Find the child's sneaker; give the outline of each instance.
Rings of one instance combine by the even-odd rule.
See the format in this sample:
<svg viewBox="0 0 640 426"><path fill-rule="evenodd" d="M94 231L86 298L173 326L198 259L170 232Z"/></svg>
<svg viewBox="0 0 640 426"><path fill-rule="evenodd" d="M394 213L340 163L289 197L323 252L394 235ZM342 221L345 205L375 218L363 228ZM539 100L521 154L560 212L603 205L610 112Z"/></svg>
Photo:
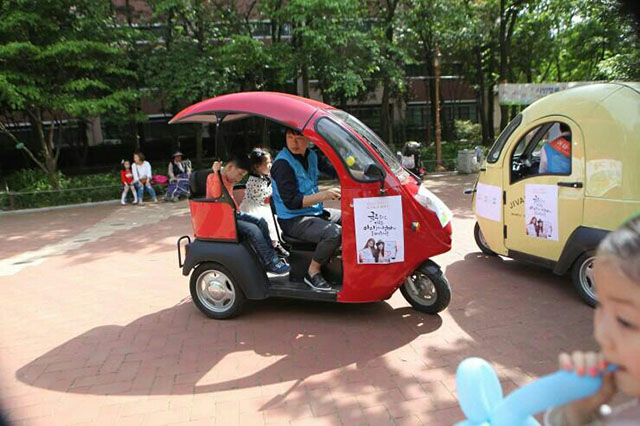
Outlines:
<svg viewBox="0 0 640 426"><path fill-rule="evenodd" d="M277 255L283 258L287 258L291 255L290 254L280 243L276 243L275 247L274 245L274 250L276 251Z"/></svg>
<svg viewBox="0 0 640 426"><path fill-rule="evenodd" d="M278 259L277 261L274 261L270 263L267 267L268 272L275 274L281 275L285 274L289 272L291 268L287 263L282 260Z"/></svg>

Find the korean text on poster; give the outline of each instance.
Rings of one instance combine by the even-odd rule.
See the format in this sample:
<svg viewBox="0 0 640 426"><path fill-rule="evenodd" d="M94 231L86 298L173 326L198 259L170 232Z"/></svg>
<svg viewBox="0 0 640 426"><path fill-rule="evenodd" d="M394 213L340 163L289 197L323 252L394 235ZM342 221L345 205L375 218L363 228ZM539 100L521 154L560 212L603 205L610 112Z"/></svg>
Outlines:
<svg viewBox="0 0 640 426"><path fill-rule="evenodd" d="M477 215L491 220L500 222L502 213L502 188L498 186L482 184L478 182L476 190L476 211Z"/></svg>
<svg viewBox="0 0 640 426"><path fill-rule="evenodd" d="M401 196L391 196L389 197L382 197L360 198L354 199L354 215L356 231L356 240L357 260L359 264L384 264L404 261L404 241Z"/></svg>
<svg viewBox="0 0 640 426"><path fill-rule="evenodd" d="M558 187L555 185L537 185L531 184L525 186L525 218L526 236L537 238L558 241Z"/></svg>

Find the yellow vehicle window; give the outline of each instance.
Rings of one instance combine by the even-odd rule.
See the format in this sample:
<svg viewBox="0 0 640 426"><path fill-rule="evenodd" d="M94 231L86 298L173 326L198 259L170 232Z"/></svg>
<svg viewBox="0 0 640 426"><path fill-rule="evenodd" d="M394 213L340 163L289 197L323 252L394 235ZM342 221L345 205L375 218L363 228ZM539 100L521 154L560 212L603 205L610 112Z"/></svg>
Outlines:
<svg viewBox="0 0 640 426"><path fill-rule="evenodd" d="M518 127L522 121L522 115L518 114L505 128L496 141L492 147L487 157L487 163L493 163L497 162L507 141L511 135Z"/></svg>
<svg viewBox="0 0 640 426"><path fill-rule="evenodd" d="M529 131L518 143L511 156L511 183L527 178L539 175L571 175L571 141L572 137L570 127L564 123L555 121L538 125Z"/></svg>

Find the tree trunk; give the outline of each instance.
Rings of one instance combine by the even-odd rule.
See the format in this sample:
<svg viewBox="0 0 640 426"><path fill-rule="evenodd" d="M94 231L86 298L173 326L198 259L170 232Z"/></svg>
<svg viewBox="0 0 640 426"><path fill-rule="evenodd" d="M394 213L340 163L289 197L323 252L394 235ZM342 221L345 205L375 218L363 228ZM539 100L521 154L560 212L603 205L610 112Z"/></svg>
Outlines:
<svg viewBox="0 0 640 426"><path fill-rule="evenodd" d="M488 126L488 130L489 138L492 143L495 138L495 131L493 123L494 113L494 93L493 95L494 85L490 84L487 89L486 96L487 96Z"/></svg>
<svg viewBox="0 0 640 426"><path fill-rule="evenodd" d="M310 98L310 84L309 80L308 69L306 65L303 65L301 70L302 78L303 93L303 97L308 98Z"/></svg>
<svg viewBox="0 0 640 426"><path fill-rule="evenodd" d="M499 77L499 83L502 84L507 82L507 57L506 34L506 27L505 6L506 0L500 0L499 39L500 62ZM500 124L500 130L504 129L508 123L508 106L501 105L500 108L501 113Z"/></svg>
<svg viewBox="0 0 640 426"><path fill-rule="evenodd" d="M53 147L53 142L47 139L45 135L42 120L42 114L39 110L37 114L32 112L28 112L32 128L36 134L37 138L40 143L45 158L44 165L47 176L52 186L56 189L60 189L60 185L57 178L57 159ZM53 132L54 122L55 121L51 120L50 136L49 139L51 139L51 132Z"/></svg>
<svg viewBox="0 0 640 426"><path fill-rule="evenodd" d="M202 168L203 160L203 124L196 124L196 133L195 137L196 149L196 154L195 165L198 169Z"/></svg>
<svg viewBox="0 0 640 426"><path fill-rule="evenodd" d="M269 149L271 148L271 144L269 132L269 126L268 121L269 120L266 119L262 120L261 134L262 144L262 145L265 149Z"/></svg>
<svg viewBox="0 0 640 426"><path fill-rule="evenodd" d="M434 123L435 129L435 147L436 167L436 171L440 171L444 170L442 163L442 149L441 142L442 136L440 114L440 63L434 60L435 100L435 119ZM439 58L439 49L436 43L435 50L435 58Z"/></svg>
<svg viewBox="0 0 640 426"><path fill-rule="evenodd" d="M381 103L381 111L380 115L381 129L382 138L388 145L392 144L392 140L390 128L391 128L390 105L389 107L390 99L390 89L388 84L386 81L384 82L383 93Z"/></svg>

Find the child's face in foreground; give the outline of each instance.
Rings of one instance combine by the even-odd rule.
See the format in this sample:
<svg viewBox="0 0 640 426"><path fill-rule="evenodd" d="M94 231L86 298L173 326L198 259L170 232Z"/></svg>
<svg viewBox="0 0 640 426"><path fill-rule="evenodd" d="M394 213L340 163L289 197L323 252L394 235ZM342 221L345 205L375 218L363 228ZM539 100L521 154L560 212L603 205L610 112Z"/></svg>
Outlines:
<svg viewBox="0 0 640 426"><path fill-rule="evenodd" d="M627 395L640 398L640 283L633 282L622 273L614 262L605 258L596 260L594 268L595 281L599 303L594 316L594 333L606 360L610 363L618 365L619 369L615 373L617 388Z"/></svg>
<svg viewBox="0 0 640 426"><path fill-rule="evenodd" d="M129 161L125 161L124 163L124 167L127 171L130 167L130 163Z"/></svg>

